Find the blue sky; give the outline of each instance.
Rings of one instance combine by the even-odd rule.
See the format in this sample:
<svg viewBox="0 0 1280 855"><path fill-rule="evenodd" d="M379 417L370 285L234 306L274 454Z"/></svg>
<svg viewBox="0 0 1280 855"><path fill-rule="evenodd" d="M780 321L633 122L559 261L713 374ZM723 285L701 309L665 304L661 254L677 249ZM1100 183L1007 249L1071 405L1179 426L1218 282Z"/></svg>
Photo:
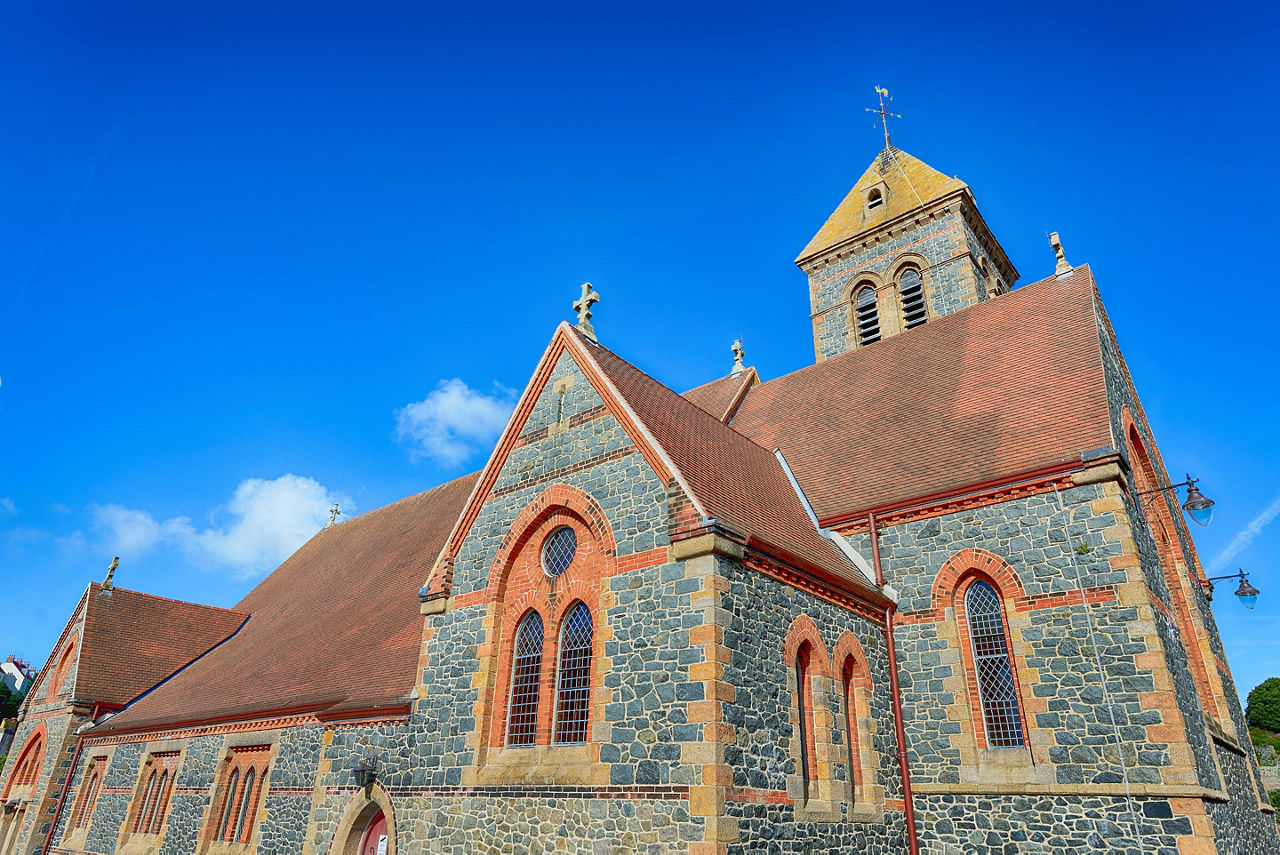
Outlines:
<svg viewBox="0 0 1280 855"><path fill-rule="evenodd" d="M1248 569L1263 594L1255 613L1242 610L1225 587L1214 605L1242 691L1276 672L1280 534L1280 469L1274 341L1280 291L1266 279L1276 223L1277 80L1270 8L1131 4L993 7L711 4L543 6L120 2L9 4L0 31L0 582L6 592L0 649L43 662L79 592L121 554L118 585L227 607L323 520L328 502L366 511L479 466L504 413L585 279L603 294L595 324L602 341L678 390L724 374L735 336L767 379L812 362L805 279L791 261L880 148L869 115L876 83L894 92L895 143L974 188L984 215L1028 283L1053 271L1046 231L1059 230L1072 263L1091 262L1170 471L1195 473L1217 505L1213 526L1195 531L1204 562Z"/></svg>

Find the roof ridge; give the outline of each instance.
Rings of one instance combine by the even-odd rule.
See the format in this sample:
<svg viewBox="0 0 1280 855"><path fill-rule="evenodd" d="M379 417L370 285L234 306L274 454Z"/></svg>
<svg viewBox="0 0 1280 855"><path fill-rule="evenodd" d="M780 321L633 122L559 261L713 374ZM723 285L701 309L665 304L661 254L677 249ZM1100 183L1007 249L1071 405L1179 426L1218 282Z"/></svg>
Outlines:
<svg viewBox="0 0 1280 855"><path fill-rule="evenodd" d="M117 587L112 587L112 594L127 594L145 597L156 600L210 610L224 612L248 617L249 613L230 608L215 606L188 600L183 600L150 593ZM89 589L100 591L102 587L102 582L89 582Z"/></svg>
<svg viewBox="0 0 1280 855"><path fill-rule="evenodd" d="M768 449L756 442L750 437L736 430L730 425L690 401L681 393L676 392L668 386L624 358L612 350L597 342L589 342L592 346L597 347L609 354L640 375L675 398L681 401L682 405L686 406L720 427L728 430L761 451L772 456L772 452ZM575 330L581 341L588 341ZM641 416L637 413L637 419Z"/></svg>

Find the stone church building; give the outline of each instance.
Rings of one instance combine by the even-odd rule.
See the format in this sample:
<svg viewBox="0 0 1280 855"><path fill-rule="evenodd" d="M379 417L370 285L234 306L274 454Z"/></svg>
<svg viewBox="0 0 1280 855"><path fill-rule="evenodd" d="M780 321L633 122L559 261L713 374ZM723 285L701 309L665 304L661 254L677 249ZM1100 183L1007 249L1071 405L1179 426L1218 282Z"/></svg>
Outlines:
<svg viewBox="0 0 1280 855"><path fill-rule="evenodd" d="M483 470L321 531L228 612L92 584L86 591L30 699L0 784L0 855L407 855L411 853L1072 853L1092 851L1178 855L1280 853L1280 843L1210 605L1211 592L1166 471L1088 266L1071 267L1059 245L1053 273L1025 287L964 184L887 145L796 260L808 280L816 364L768 381L738 359L731 374L679 395L596 340L587 286L576 325L557 328Z"/></svg>

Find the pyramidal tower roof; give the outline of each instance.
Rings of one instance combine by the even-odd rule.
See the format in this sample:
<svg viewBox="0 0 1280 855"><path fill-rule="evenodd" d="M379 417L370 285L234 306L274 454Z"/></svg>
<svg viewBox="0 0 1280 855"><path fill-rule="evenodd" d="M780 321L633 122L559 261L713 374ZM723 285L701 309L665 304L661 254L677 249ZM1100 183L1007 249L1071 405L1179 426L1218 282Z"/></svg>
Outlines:
<svg viewBox="0 0 1280 855"><path fill-rule="evenodd" d="M955 191L967 189L967 185L957 178L949 177L895 146L889 145L884 148L868 167L851 190L796 259L800 263L861 233L871 230L912 210L920 208ZM881 189L883 200L881 204L869 208L867 198L872 189Z"/></svg>

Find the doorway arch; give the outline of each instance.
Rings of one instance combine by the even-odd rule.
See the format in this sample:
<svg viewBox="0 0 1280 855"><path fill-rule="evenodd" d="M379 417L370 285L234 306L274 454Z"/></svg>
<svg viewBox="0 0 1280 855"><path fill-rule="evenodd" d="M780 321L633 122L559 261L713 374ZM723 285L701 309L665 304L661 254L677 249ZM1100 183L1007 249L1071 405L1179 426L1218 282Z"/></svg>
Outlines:
<svg viewBox="0 0 1280 855"><path fill-rule="evenodd" d="M335 832L329 855L396 855L395 813L390 798L382 786L375 782L368 787L357 790L353 795Z"/></svg>

